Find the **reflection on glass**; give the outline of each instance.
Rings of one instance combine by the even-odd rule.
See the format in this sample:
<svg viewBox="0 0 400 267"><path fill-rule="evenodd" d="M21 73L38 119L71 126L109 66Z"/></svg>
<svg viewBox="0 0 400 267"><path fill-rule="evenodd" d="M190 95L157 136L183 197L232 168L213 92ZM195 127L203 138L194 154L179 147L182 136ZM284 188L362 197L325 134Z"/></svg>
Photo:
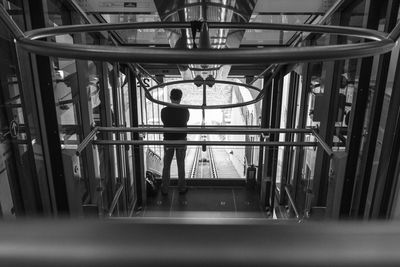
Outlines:
<svg viewBox="0 0 400 267"><path fill-rule="evenodd" d="M168 35L168 31L161 29L135 29L131 30L122 30L116 31L126 43L135 44L152 44L156 45L163 44L169 44ZM147 22L153 22L160 21L159 14L102 14L103 18L109 23Z"/></svg>

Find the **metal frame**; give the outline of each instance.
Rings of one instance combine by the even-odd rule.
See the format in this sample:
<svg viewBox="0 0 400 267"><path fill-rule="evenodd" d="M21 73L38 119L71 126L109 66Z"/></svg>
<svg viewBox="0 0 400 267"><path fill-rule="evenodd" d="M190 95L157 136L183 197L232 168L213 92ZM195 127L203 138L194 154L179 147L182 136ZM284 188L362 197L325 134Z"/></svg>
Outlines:
<svg viewBox="0 0 400 267"><path fill-rule="evenodd" d="M265 82L268 78L264 77L264 81L263 90L265 90L265 94L263 100L261 110L261 121L260 126L261 128L265 128L269 126L270 114L270 109L271 103L270 98L266 97L271 94L272 88L272 87L271 83L267 84ZM264 158L266 157L265 152L266 154L264 147L260 147L259 150L259 161L257 175L257 184L259 185L260 193L260 199L264 199L264 198L261 193L261 192L265 192L262 187L264 185L262 181L263 177L265 177L264 172ZM260 141L264 141L265 135L264 137L261 133L260 137ZM255 81L254 79L251 83Z"/></svg>
<svg viewBox="0 0 400 267"><path fill-rule="evenodd" d="M287 113L286 116L287 120L286 121L286 125L282 125L287 128L294 128L295 113L294 112L296 107L297 93L298 89L297 86L298 78L295 72L291 71L290 74L288 73L287 75L290 75L290 79L288 95ZM282 168L280 188L279 203L280 205L286 204L287 201L286 194L281 193L285 190L286 185L288 184L290 179L291 155L292 150L284 147L283 155ZM285 134L285 141L293 141L293 134Z"/></svg>
<svg viewBox="0 0 400 267"><path fill-rule="evenodd" d="M125 184L123 183L121 183L116 191L116 192L112 201L108 212L107 214L110 218L112 216L117 205L122 192L125 186Z"/></svg>
<svg viewBox="0 0 400 267"><path fill-rule="evenodd" d="M290 190L291 188L294 196L295 202L296 207L300 210L300 213L304 214L305 206L305 191L307 190L304 184L302 184L302 177L303 165L305 158L305 153L304 149L300 148L296 148L294 154L295 152L294 172L294 177L291 177ZM301 75L303 78L302 87L297 89L301 91L301 94L298 93L300 107L298 111L299 113L299 119L296 123L295 127L304 128L306 124L307 118L307 105L308 95L311 89L309 85L312 76L308 75L309 71L309 63L303 65ZM304 134L297 134L297 141L304 141Z"/></svg>
<svg viewBox="0 0 400 267"><path fill-rule="evenodd" d="M266 207L272 215L272 199L271 197L273 185L273 178L274 148L269 148L265 150L263 177L265 177L265 184L261 189L261 203ZM265 97L265 100L269 102L267 105L269 109L267 123L267 127L276 127L276 115L278 99L279 84L277 81L279 80L280 72L275 72L275 76L279 76L277 79L271 78L271 89L268 96ZM268 141L275 141L275 133L268 136Z"/></svg>
<svg viewBox="0 0 400 267"><path fill-rule="evenodd" d="M400 127L400 116L399 118L400 111L399 107L400 99L400 90L393 90L391 95L385 127L380 157L376 175L371 177L369 192L368 193L364 215L367 218L375 219L380 218L387 218L388 214L388 204L391 197L391 191L393 184L395 184L398 177L394 176L397 162L399 155L400 143L399 145ZM400 85L400 61L398 58L396 65L395 77L393 85L393 88L398 88Z"/></svg>
<svg viewBox="0 0 400 267"><path fill-rule="evenodd" d="M110 30L158 28L190 28L190 23L133 23L111 24L78 25L39 29L24 33L15 29L16 25L12 22L3 8L0 17L12 30L20 47L34 53L43 55L82 59L91 59L126 62L175 63L183 63L234 64L238 62L251 64L260 63L270 63L304 61L312 61L324 59L336 59L367 56L391 50L394 45L394 39L400 35L400 26L395 28L389 35L380 32L367 29L319 25L303 25L256 23L241 24L237 23L210 23L209 28L250 29L258 29L304 31L355 36L373 41L357 44L304 47L253 49L229 49L217 50L209 49L187 50L143 48L133 48L109 46L99 46L75 44L63 44L38 41L37 39L66 33L87 32ZM262 90L259 95L252 101L230 105L222 105L210 106L206 108L228 108L251 104L259 101L262 97ZM147 97L157 104L168 105L172 104L152 99L150 94L146 93ZM191 105L190 108L205 108L205 106L195 106Z"/></svg>
<svg viewBox="0 0 400 267"><path fill-rule="evenodd" d="M143 147L135 145L131 146L133 157L132 161L134 171L134 181L136 192L134 192L136 195L136 204L132 207L135 209L138 207L143 206L146 202L146 192L144 164L144 158ZM137 90L141 90L136 87L136 77L134 73L129 68L127 78L128 76L128 82L130 97L131 125L136 128L139 124L138 107L138 101L142 99L137 99ZM139 132L132 132L132 140L140 140Z"/></svg>
<svg viewBox="0 0 400 267"><path fill-rule="evenodd" d="M222 81L216 80L215 83L230 84L234 85L243 86L257 91L260 93L252 100L240 103L221 105L217 105L207 106L205 102L206 97L203 93L203 104L198 106L194 105L187 105L170 103L158 100L153 98L153 96L149 93L150 88L151 90L164 86L184 83L191 82L198 82L194 80L185 80L169 82L162 85L157 82L159 84L147 89L141 78L141 74L138 70L134 70L134 69L131 65L127 66L137 75L138 79L137 79L142 88L144 92L145 97L154 103L167 106L174 107L183 108L200 109L204 110L205 109L218 109L229 108L240 107L256 103L261 100L264 96L264 89L260 90L259 88L255 87L250 84L245 84L228 81ZM281 65L276 67L274 72L264 84L267 85L271 83L273 79L282 67ZM204 92L207 81L204 80L200 82L203 86L203 90ZM144 73L148 74L147 72ZM153 77L150 78L154 79Z"/></svg>
<svg viewBox="0 0 400 267"><path fill-rule="evenodd" d="M285 73L286 72L282 71L279 76L276 80L276 85L274 88L276 91L273 102L273 111L271 114L273 117L272 122L272 127L281 127L281 120L282 106L283 88L283 84ZM271 154L272 155L270 165L269 167L272 168L271 176L272 180L270 195L270 206L273 211L275 207L276 196L278 193L278 198L280 193L276 186L277 181L277 177L279 149L278 147L273 147ZM273 134L270 140L272 141L279 142L279 134Z"/></svg>
<svg viewBox="0 0 400 267"><path fill-rule="evenodd" d="M98 132L112 132L116 133L127 132L137 133L144 132L150 133L181 132L192 134L195 133L218 134L251 134L253 135L271 133L307 133L315 135L316 134L313 129L271 129L265 128L251 129L236 127L232 128L228 127L224 127L204 128L200 127L186 128L182 127L170 128L157 128L149 127L145 128L139 127L95 127L89 135L79 145L76 151L76 155L80 155L83 150L90 144L113 145L214 145L218 146L223 145L227 145L244 146L248 145L265 146L315 146L319 143L320 144L329 151L329 148L323 140L317 138L317 142L262 142L245 142L227 141L223 142L209 141L187 141L183 140L175 141L162 141L122 140L123 141L115 140L94 140L94 138Z"/></svg>
<svg viewBox="0 0 400 267"><path fill-rule="evenodd" d="M365 209L369 186L371 178L371 172L377 144L376 143L378 135L380 121L385 94L386 85L390 63L391 52L380 56L378 70L378 74L376 78L376 88L373 95L371 110L371 117L367 132L365 143L363 147L363 151L356 176L360 179L356 188L351 211L351 216L359 217L363 217ZM386 17L387 21L385 28L386 32L390 31L396 24L399 6L400 5L398 1L388 0L387 5Z"/></svg>
<svg viewBox="0 0 400 267"><path fill-rule="evenodd" d="M53 92L53 79L51 75L51 70L49 58L38 55L32 55L31 59L32 63L32 69L36 71L33 74L35 81L35 86L34 86L41 128L41 133L44 156L50 189L51 198L55 214L67 214L71 212L71 208L68 199L68 194L66 186L66 179L64 169L58 125L54 103L55 103ZM32 27L41 27L45 26L45 6L42 2L36 5L29 5L31 14L35 14L31 20ZM0 12L0 17L3 18L2 14L4 9L1 5ZM23 53L20 48L18 42L16 42L17 50ZM35 68L35 66L40 66L40 68Z"/></svg>
<svg viewBox="0 0 400 267"><path fill-rule="evenodd" d="M358 183L356 173L357 169L356 166L360 158L360 149L365 131L364 127L364 123L368 100L370 92L369 91L371 77L371 73L373 68L373 57L369 57L358 60L357 67L357 76L359 77L358 86L354 92L349 126L348 129L346 149L348 152L343 190L341 200L340 215L344 218L349 217L351 212L354 194L354 186ZM380 7L384 3L371 0L365 2L365 6L366 16L365 14L362 25L369 28L378 28L380 19ZM381 88L384 94L384 88ZM379 123L380 119L375 123ZM372 120L370 124L374 123Z"/></svg>
<svg viewBox="0 0 400 267"><path fill-rule="evenodd" d="M203 95L203 105L187 105L170 103L166 102L153 98L150 92L152 90L167 86L178 84L192 83L199 82L203 85L203 91L206 90L207 81L205 80L200 81L194 80L181 80L163 83L159 83L156 85L147 89L144 85L142 79L138 79L139 83L141 84L141 88L145 91L145 95L147 99L154 103L167 106L172 106L181 108L200 109L216 109L229 108L248 105L260 101L264 91L256 87L249 84L234 82L230 81L216 80L212 81L217 84L226 84L231 85L242 86L259 92L256 98L252 100L240 103L223 105L206 105L205 96ZM135 73L139 76L141 74Z"/></svg>
<svg viewBox="0 0 400 267"><path fill-rule="evenodd" d="M333 142L333 130L335 123L337 113L334 111L337 105L337 101L336 97L337 91L338 77L339 61L322 62L322 70L321 74L325 71L324 92L321 97L321 105L326 108L319 110L320 124L318 130L318 134L314 134L318 141L320 139L326 142L327 146L322 146L317 149L314 173L314 178L312 182L312 187L309 196L310 200L309 205L305 210L311 210L312 207L316 206L320 207L325 206L328 187L328 179L330 160L332 152L326 149L332 146ZM338 38L335 36L330 36L329 43L336 43ZM332 19L337 20L337 16Z"/></svg>
<svg viewBox="0 0 400 267"><path fill-rule="evenodd" d="M155 89L162 87L178 84L191 83L197 82L201 82L201 85L207 85L207 80L197 81L199 80L180 80L178 81L167 82L165 83L160 83L154 86L147 89L145 89L149 92ZM214 83L219 84L225 84L241 86L260 92L263 91L256 87L245 83L241 83L230 81L217 80L213 80ZM178 105L177 103L177 106L181 106L180 104Z"/></svg>
<svg viewBox="0 0 400 267"><path fill-rule="evenodd" d="M14 116L11 111L16 108L22 112L23 122L18 125L19 133L26 134L25 138L19 137L8 139L7 133L1 134L2 142L7 147L3 160L6 166L3 171L7 171L8 175L8 180L14 206L14 211L16 216L25 215L29 216L48 215L51 213L51 205L46 171L38 165L40 160L35 153L40 153L37 145L34 152L32 140L36 139L40 143L41 138L38 128L37 112L33 101L35 99L33 90L24 90L31 87L33 83L31 73L29 56L25 53L22 53L14 43L12 38L8 38L14 33L9 33L6 28L5 35L0 36L1 41L9 44L10 51L8 64L12 64L15 68L12 72L16 75L17 81L6 83L18 86L18 95L11 97L9 90L6 84L3 90L4 105L0 105L3 109L6 121L9 122ZM21 9L21 14L26 22L29 8L26 6L26 2L21 1L18 5ZM13 100L20 100L20 104L12 104ZM11 66L4 65L5 70ZM3 127L5 131L7 128L5 123ZM23 146L25 151L21 150ZM5 75L7 71L3 73Z"/></svg>
<svg viewBox="0 0 400 267"><path fill-rule="evenodd" d="M284 189L287 197L289 201L288 201L290 205L290 206L295 214L296 220L297 218L300 222L301 220L299 213L297 209L291 193L289 187L286 185L284 185Z"/></svg>
<svg viewBox="0 0 400 267"><path fill-rule="evenodd" d="M314 147L318 145L318 142L272 142L236 141L183 141L185 140L179 141L154 141L132 140L94 140L91 144L100 145L172 145L176 145L199 146L203 145L210 146L268 146L272 147L285 146L301 146Z"/></svg>

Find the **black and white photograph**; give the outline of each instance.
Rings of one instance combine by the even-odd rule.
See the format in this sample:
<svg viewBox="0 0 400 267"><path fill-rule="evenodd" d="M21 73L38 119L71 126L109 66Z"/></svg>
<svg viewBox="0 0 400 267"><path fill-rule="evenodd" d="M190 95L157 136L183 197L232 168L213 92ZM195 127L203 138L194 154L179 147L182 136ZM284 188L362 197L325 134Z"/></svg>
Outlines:
<svg viewBox="0 0 400 267"><path fill-rule="evenodd" d="M400 0L0 0L0 267L124 267L132 266L163 267L239 267L268 266L287 267L371 267L400 266Z"/></svg>

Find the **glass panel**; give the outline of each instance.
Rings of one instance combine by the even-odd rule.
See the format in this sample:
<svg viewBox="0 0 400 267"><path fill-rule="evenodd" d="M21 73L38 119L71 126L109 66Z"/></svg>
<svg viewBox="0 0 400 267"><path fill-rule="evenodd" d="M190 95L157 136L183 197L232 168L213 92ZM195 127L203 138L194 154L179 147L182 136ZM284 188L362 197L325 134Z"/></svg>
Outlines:
<svg viewBox="0 0 400 267"><path fill-rule="evenodd" d="M252 29L248 29L245 33L241 42L241 45L280 45L287 44L296 32L292 31L263 30ZM310 18L314 18L314 15L297 14L295 15L284 14L280 15L273 15L257 14L251 16L250 22L261 23L274 23L297 24L303 24L307 22Z"/></svg>
<svg viewBox="0 0 400 267"><path fill-rule="evenodd" d="M133 44L154 45L158 45L163 44L168 45L169 43L168 37L170 33L163 29L135 29L131 30L123 30L116 31L124 41L126 43ZM109 23L147 22L155 22L160 21L159 14L102 14L103 18Z"/></svg>
<svg viewBox="0 0 400 267"><path fill-rule="evenodd" d="M24 31L26 30L25 20L24 11L23 7L22 0L4 0L2 4L11 16L21 30Z"/></svg>
<svg viewBox="0 0 400 267"><path fill-rule="evenodd" d="M33 89L31 88L25 88L26 97L21 91L20 68L16 55L16 51L13 39L1 22L0 29L0 133L0 217L7 218L13 218L17 215L24 214L33 215L43 211L47 214L50 203L45 201L45 193L39 190L45 189L38 185L40 180L46 184L46 175L43 165L41 145L36 117L36 113L32 111L31 103L25 103L25 101L34 101L34 98L29 95ZM24 14L22 1L4 1L1 3L9 12L11 16L22 30L25 30ZM30 65L22 55L19 59L24 65ZM34 137L33 141L31 138L31 130ZM48 188L45 188L46 194L48 193ZM40 197L42 197L43 202L40 202ZM44 194L39 196L40 192Z"/></svg>
<svg viewBox="0 0 400 267"><path fill-rule="evenodd" d="M354 99L353 96L356 92L358 85L359 78L358 67L360 63L360 59L349 59L341 62L339 71L338 72L340 84L339 85L339 89L337 93L337 113L335 123L334 136L333 138L334 150L345 150L347 141L347 134L350 121L351 111ZM358 27L362 27L364 17L366 16L364 8L365 4L365 1L359 1L349 12L345 12L342 18L342 24L347 26ZM343 36L339 38L339 42L350 44L359 42L358 38L346 37ZM378 62L379 56L376 56L374 60L374 65L376 66ZM371 76L372 81L376 79ZM377 74L376 73L371 75L373 76ZM369 112L367 108L367 115Z"/></svg>
<svg viewBox="0 0 400 267"><path fill-rule="evenodd" d="M371 173L371 177L376 177L380 160L381 153L382 147L385 131L386 125L388 122L387 120L389 109L392 92L395 89L393 88L395 77L395 73L396 67L398 63L399 55L400 45L397 43L392 52L390 62L388 75L386 84L385 95L383 101L382 110L380 119L379 123L379 127L375 151L374 158L372 165Z"/></svg>

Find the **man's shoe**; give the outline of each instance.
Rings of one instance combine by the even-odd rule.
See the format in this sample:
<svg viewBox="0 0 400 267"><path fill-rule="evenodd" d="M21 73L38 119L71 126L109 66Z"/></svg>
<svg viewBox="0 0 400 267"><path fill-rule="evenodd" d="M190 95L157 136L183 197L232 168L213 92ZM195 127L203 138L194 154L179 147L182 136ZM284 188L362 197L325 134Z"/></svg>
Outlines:
<svg viewBox="0 0 400 267"><path fill-rule="evenodd" d="M182 195L186 194L188 192L188 188L184 188L186 189L179 190L179 194Z"/></svg>

